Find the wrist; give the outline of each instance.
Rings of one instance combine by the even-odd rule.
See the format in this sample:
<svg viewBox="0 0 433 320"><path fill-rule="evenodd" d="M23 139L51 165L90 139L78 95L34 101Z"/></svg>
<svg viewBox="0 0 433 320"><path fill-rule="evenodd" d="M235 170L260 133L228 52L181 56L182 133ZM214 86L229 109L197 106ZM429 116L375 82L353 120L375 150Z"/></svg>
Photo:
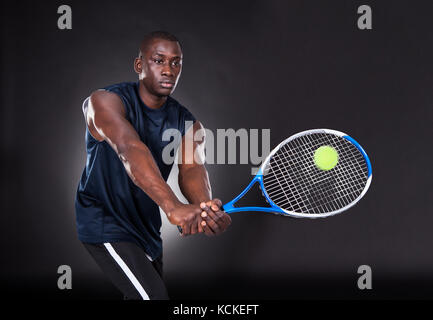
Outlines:
<svg viewBox="0 0 433 320"><path fill-rule="evenodd" d="M177 199L168 199L164 201L161 207L164 212L166 213L167 217L170 217L172 212L184 203L181 202Z"/></svg>

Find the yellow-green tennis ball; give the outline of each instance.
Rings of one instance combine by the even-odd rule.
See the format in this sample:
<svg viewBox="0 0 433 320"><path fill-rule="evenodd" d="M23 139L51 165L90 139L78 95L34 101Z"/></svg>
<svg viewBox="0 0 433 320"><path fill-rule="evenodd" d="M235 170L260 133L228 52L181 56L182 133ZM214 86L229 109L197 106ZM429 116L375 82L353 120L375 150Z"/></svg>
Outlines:
<svg viewBox="0 0 433 320"><path fill-rule="evenodd" d="M315 151L314 156L314 160L315 164L320 170L327 171L332 169L337 165L338 161L338 152L333 147L329 146L321 146Z"/></svg>

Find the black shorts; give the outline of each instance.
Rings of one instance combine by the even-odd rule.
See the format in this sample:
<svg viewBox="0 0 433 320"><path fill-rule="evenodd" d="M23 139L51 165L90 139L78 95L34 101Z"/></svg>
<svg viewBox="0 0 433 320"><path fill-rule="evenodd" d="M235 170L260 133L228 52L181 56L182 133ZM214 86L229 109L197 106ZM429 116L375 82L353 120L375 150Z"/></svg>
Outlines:
<svg viewBox="0 0 433 320"><path fill-rule="evenodd" d="M116 242L95 244L82 242L98 265L111 281L123 294L125 299L132 300L168 300L169 298L163 279L162 260L162 255L153 261L147 255L141 247L131 242Z"/></svg>

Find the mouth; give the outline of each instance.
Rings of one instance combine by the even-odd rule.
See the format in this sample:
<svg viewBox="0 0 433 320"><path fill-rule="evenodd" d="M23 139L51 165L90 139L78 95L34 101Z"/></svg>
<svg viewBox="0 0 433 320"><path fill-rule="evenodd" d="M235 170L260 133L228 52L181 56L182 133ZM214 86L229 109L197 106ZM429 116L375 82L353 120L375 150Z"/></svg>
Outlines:
<svg viewBox="0 0 433 320"><path fill-rule="evenodd" d="M169 89L173 88L175 83L170 81L161 81L160 83L161 87Z"/></svg>

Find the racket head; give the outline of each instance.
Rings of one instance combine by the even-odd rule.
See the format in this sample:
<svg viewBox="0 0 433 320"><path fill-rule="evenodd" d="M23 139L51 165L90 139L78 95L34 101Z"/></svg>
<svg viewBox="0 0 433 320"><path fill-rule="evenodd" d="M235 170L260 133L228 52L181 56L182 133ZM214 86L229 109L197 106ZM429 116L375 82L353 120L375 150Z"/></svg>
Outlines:
<svg viewBox="0 0 433 320"><path fill-rule="evenodd" d="M288 138L275 147L262 164L258 173L261 189L269 204L276 210L273 212L288 216L303 218L319 218L331 216L345 211L356 204L366 193L372 181L372 167L368 155L358 142L348 135L339 131L328 129L313 129L298 133ZM339 158L336 166L329 170L320 170L314 163L314 153L320 146L331 146L337 151Z"/></svg>

